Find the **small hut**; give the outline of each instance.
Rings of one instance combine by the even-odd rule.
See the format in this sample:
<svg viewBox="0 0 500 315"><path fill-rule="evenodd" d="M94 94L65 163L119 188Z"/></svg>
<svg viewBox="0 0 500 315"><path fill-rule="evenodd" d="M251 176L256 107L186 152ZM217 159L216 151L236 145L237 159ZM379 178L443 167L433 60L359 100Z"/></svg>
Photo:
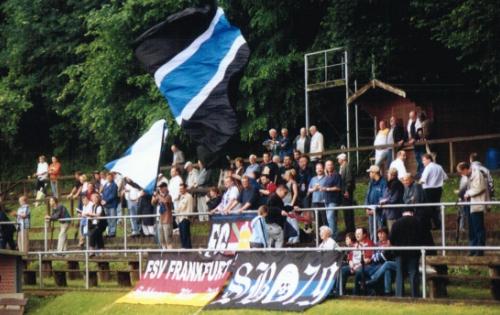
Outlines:
<svg viewBox="0 0 500 315"><path fill-rule="evenodd" d="M392 115L401 120L406 130L409 112L413 110L419 113L424 112L431 122L431 134L430 139L442 139L454 137L464 137L494 132L499 129L492 116L486 102L480 99L474 91L465 89L463 85L458 85L390 84L374 79L360 88L348 98L348 105L357 104L360 116L368 115L369 119L365 120L365 126L359 126L357 131L360 138L367 140L362 145L369 145L373 144L373 137L370 143L370 132L362 134L362 129L371 130L372 137L376 132L378 121L382 119L388 121ZM484 153L490 144L486 142L464 142L457 146L449 154L449 148L446 144L431 146L431 150L437 153L438 163L448 167L452 172L452 165L457 161L466 159L469 153L473 151ZM414 154L409 150L408 166L410 171L415 172ZM370 126L366 126L366 121L372 120Z"/></svg>

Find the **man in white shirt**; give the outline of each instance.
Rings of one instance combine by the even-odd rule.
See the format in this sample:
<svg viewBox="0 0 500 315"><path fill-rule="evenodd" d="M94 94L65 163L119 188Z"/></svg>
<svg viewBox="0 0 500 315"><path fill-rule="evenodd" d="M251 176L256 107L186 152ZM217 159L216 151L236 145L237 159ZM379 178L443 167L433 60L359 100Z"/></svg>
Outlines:
<svg viewBox="0 0 500 315"><path fill-rule="evenodd" d="M173 158L172 163L173 166L177 166L184 163L185 161L184 154L174 143L171 147L171 150L173 154Z"/></svg>
<svg viewBox="0 0 500 315"><path fill-rule="evenodd" d="M442 192L442 188L444 184L444 181L448 179L448 178L442 167L434 162L432 156L429 154L424 154L422 157L422 162L425 167L421 176L420 181L424 190L425 202L428 203L439 203L441 200ZM441 226L440 211L440 207L432 207L432 221L435 228L439 228Z"/></svg>
<svg viewBox="0 0 500 315"><path fill-rule="evenodd" d="M391 162L389 169L393 168L397 169L398 173L398 178L401 182L403 178L407 172L405 165L406 156L406 152L404 150L400 150L397 154L397 156L395 160Z"/></svg>
<svg viewBox="0 0 500 315"><path fill-rule="evenodd" d="M195 168L193 166L192 162L188 161L187 163L186 161L184 168L186 171L187 172L186 183L188 189L192 189L196 187L197 187L198 170Z"/></svg>
<svg viewBox="0 0 500 315"><path fill-rule="evenodd" d="M37 178L36 185L36 190L38 191L42 190L43 193L46 194L46 187L48 183L49 173L48 174L49 168L49 166L44 155L40 155L38 159L37 169L35 174L33 175Z"/></svg>
<svg viewBox="0 0 500 315"><path fill-rule="evenodd" d="M170 171L171 178L168 184L168 190L173 201L174 205L174 209L177 209L177 207L180 191L180 186L183 182L178 170L177 167L173 166Z"/></svg>
<svg viewBox="0 0 500 315"><path fill-rule="evenodd" d="M311 154L316 153L322 153L324 150L324 138L322 134L318 131L316 126L312 125L309 129L311 136L309 153ZM316 155L311 155L310 160L312 162L318 161L322 159L322 154L318 154Z"/></svg>
<svg viewBox="0 0 500 315"><path fill-rule="evenodd" d="M259 164L257 162L257 157L255 154L251 154L249 157L249 164L246 169L244 175L249 176L253 178L255 178L255 173L260 174L261 170L261 168Z"/></svg>
<svg viewBox="0 0 500 315"><path fill-rule="evenodd" d="M300 134L295 138L294 143L294 148L303 154L309 152L310 146L310 140L307 133L307 129L303 126L300 130Z"/></svg>
<svg viewBox="0 0 500 315"><path fill-rule="evenodd" d="M212 213L229 214L232 212L238 212L239 206L238 198L239 196L239 191L237 187L234 183L234 178L227 176L224 180L224 185L226 189L225 193L224 193L220 204L214 209L210 211Z"/></svg>

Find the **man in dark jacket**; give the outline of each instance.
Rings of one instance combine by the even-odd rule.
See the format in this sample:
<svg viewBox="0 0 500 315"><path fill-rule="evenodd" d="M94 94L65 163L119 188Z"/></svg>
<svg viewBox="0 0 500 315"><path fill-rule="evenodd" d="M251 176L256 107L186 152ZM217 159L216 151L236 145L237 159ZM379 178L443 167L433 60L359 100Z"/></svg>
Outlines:
<svg viewBox="0 0 500 315"><path fill-rule="evenodd" d="M390 242L392 246L421 246L423 237L420 222L417 218L413 216L413 212L411 211L404 211L402 217L395 222L390 233ZM395 254L397 267L396 276L396 296L401 297L403 296L404 288L404 272L408 273L412 298L413 297L417 297L419 292L418 283L418 269L419 265L420 251L397 251Z"/></svg>
<svg viewBox="0 0 500 315"><path fill-rule="evenodd" d="M355 180L355 176L350 166L345 153L337 155L337 160L340 166L339 171L341 177L342 185L343 205L348 206L353 205L354 201ZM343 210L344 220L345 221L346 233L355 231L355 227L354 212L351 210Z"/></svg>
<svg viewBox="0 0 500 315"><path fill-rule="evenodd" d="M399 181L397 169L393 168L388 170L387 180L388 178L387 186L386 190L380 202L380 205L385 205L402 204L403 202L404 188L403 184ZM396 220L401 217L401 209L395 208L383 208L383 215L386 221L387 227L391 230L392 226Z"/></svg>
<svg viewBox="0 0 500 315"><path fill-rule="evenodd" d="M377 230L385 225L383 216L382 215L382 209L378 206L387 188L387 182L384 177L381 176L379 166L375 165L371 165L367 172L369 175L370 181L369 181L367 193L363 204L373 206L366 209L366 213L368 216L370 235L375 239ZM374 219L377 221L374 224Z"/></svg>
<svg viewBox="0 0 500 315"><path fill-rule="evenodd" d="M268 224L269 240L269 244L273 247L279 248L283 247L284 239L284 231L286 220L288 213L294 209L290 206L284 206L283 199L288 192L287 186L280 185L276 190L276 192L271 194L268 199L267 204L269 212L266 218L266 223Z"/></svg>
<svg viewBox="0 0 500 315"><path fill-rule="evenodd" d="M114 180L114 176L113 173L108 173L107 178L107 182L104 184L102 194L102 202L107 216L117 216L117 208L119 200L118 195L118 187ZM115 237L116 233L116 229L117 219L115 218L107 219L108 223L108 237Z"/></svg>
<svg viewBox="0 0 500 315"><path fill-rule="evenodd" d="M0 224L0 249L6 249L8 245L11 250L15 250L16 248L16 244L13 238L13 237L15 230L15 225L13 224ZM5 222L10 222L9 218L7 216L6 211L7 211L3 205L1 199L0 202L0 222L4 223Z"/></svg>
<svg viewBox="0 0 500 315"><path fill-rule="evenodd" d="M415 216L420 222L422 234L422 244L428 246L435 246L433 239L431 231L431 226L432 208L426 207L415 207L413 208L405 208L413 211ZM410 173L403 175L403 182L405 189L403 200L405 204L419 204L425 202L425 197L424 192L422 187L419 183L415 182L413 177ZM435 251L429 251L428 254L430 255L435 254Z"/></svg>

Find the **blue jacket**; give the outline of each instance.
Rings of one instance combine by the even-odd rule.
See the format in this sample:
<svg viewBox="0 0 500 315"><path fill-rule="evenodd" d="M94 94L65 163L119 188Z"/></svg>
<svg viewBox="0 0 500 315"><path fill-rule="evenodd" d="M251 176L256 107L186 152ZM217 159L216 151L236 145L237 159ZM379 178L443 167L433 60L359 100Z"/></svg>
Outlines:
<svg viewBox="0 0 500 315"><path fill-rule="evenodd" d="M378 181L370 180L365 200L365 205L378 205L380 200L382 197L387 187L387 183L385 179L386 178L381 177Z"/></svg>
<svg viewBox="0 0 500 315"><path fill-rule="evenodd" d="M105 207L106 208L117 208L119 200L118 197L118 188L115 182L106 182L103 189L102 196L103 200L106 202Z"/></svg>

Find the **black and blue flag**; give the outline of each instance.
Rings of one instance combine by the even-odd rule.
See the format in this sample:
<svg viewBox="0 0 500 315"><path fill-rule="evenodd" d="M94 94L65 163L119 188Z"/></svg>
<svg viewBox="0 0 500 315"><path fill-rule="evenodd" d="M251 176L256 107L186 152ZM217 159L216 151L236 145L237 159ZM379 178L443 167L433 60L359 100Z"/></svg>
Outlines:
<svg viewBox="0 0 500 315"><path fill-rule="evenodd" d="M167 102L177 122L191 138L199 144L197 151L200 159L209 164L215 161L223 147L238 130L238 125L235 112L230 102L231 97L238 85L239 75L248 61L250 50L239 29L231 25L226 18L222 9L211 6L201 8L189 8L170 16L163 22L149 29L136 40L137 46L135 50L136 55L147 71L153 74L157 86Z"/></svg>

